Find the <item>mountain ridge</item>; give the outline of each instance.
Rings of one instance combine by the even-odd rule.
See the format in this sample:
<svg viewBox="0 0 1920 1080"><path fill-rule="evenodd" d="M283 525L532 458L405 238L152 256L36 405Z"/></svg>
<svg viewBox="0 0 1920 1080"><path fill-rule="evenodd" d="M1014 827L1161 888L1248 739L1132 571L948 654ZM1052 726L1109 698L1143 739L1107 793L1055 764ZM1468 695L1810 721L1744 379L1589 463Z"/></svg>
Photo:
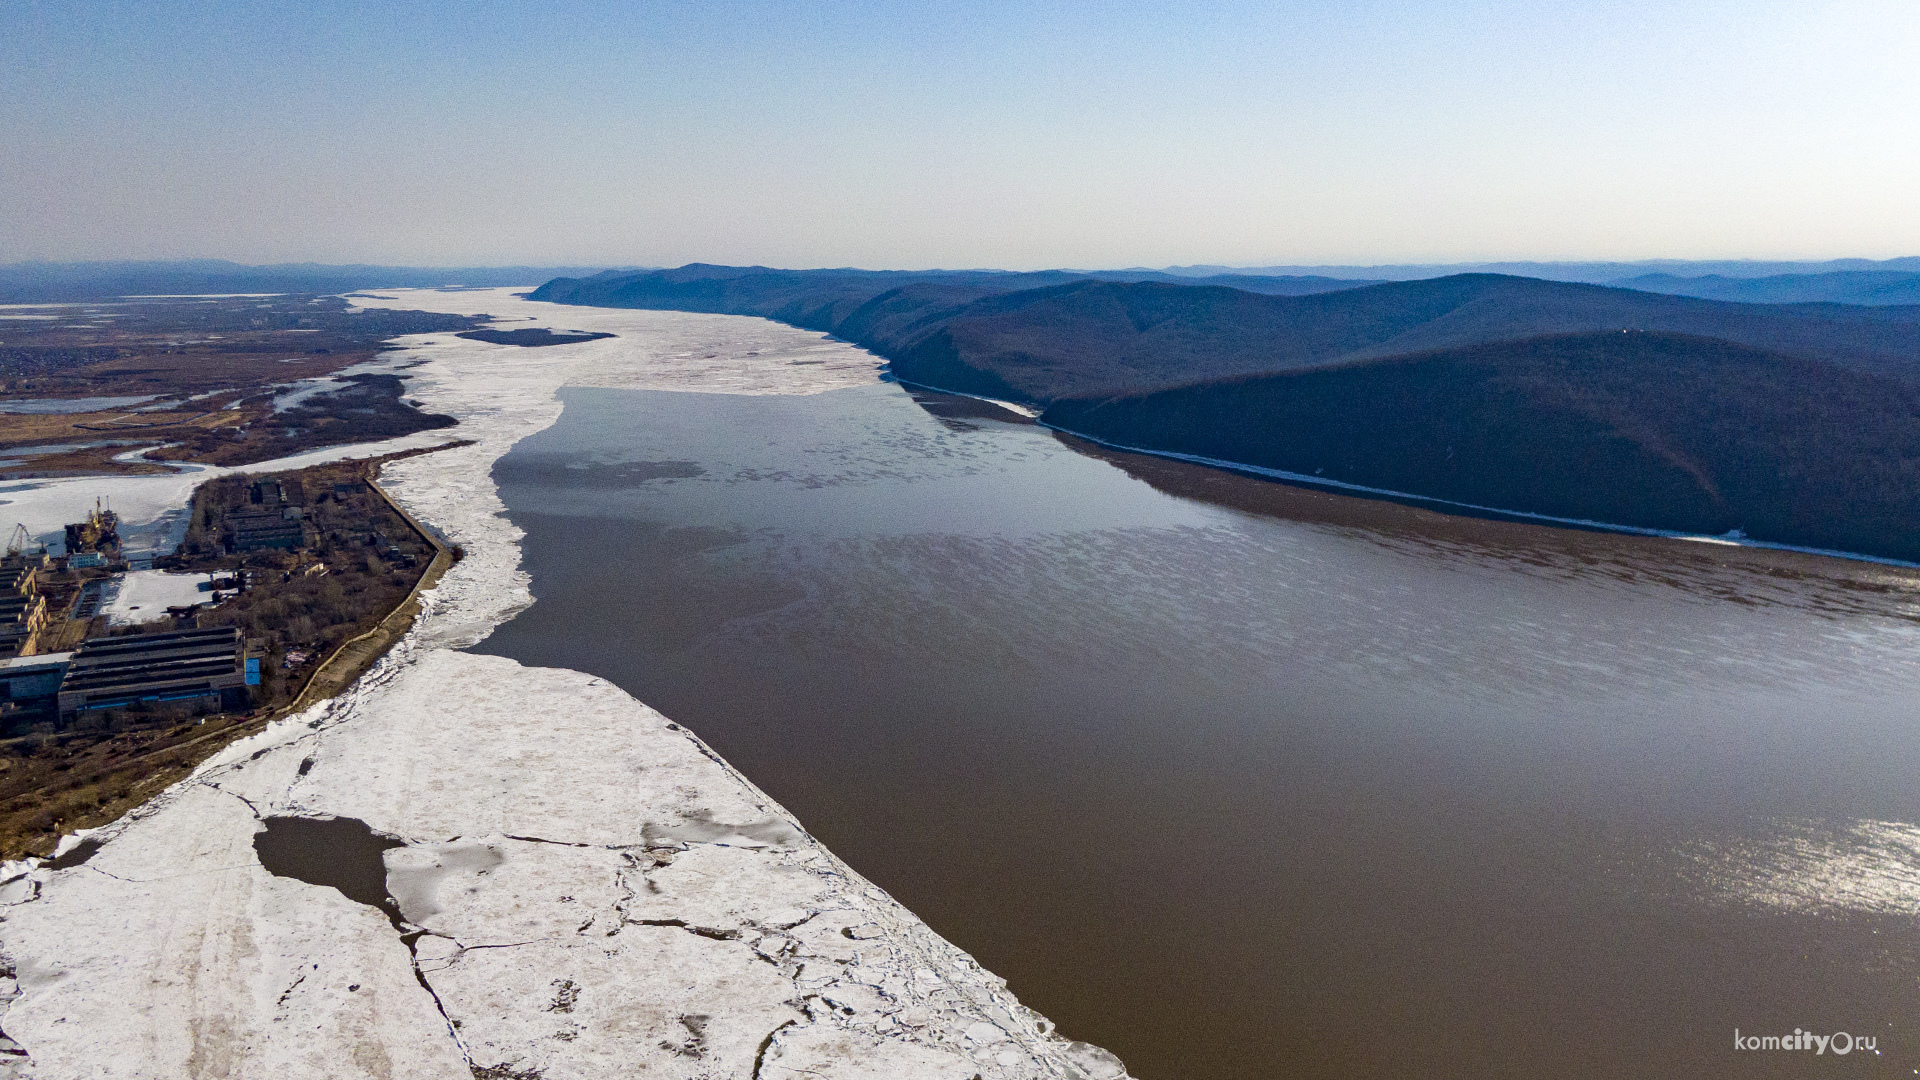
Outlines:
<svg viewBox="0 0 1920 1080"><path fill-rule="evenodd" d="M1760 305L1680 297L1613 287L1484 274L1365 285L1287 296L1204 282L1118 281L1053 271L1027 274L791 271L694 265L676 270L551 281L530 295L537 299L620 307L652 307L767 317L842 337L888 358L899 378L1041 406L1057 398L1170 386L1199 380L1551 333L1624 329L1665 331L1714 337L1906 378L1920 379L1920 306Z"/></svg>

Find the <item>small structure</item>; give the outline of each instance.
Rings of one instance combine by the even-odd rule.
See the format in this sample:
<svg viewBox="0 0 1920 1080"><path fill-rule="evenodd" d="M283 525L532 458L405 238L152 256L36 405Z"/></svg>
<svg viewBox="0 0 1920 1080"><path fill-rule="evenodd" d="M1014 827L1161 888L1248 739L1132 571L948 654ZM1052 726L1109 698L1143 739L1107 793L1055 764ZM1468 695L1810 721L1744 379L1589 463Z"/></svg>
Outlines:
<svg viewBox="0 0 1920 1080"><path fill-rule="evenodd" d="M35 569L47 566L50 560L44 543L36 550L30 550L32 537L25 523L17 523L6 546L4 555L0 555L0 570L6 570L24 568Z"/></svg>
<svg viewBox="0 0 1920 1080"><path fill-rule="evenodd" d="M87 640L73 655L58 691L59 717L64 725L88 713L149 703L203 703L220 708L245 707L249 683L258 681L257 660L250 667L238 628L231 626Z"/></svg>

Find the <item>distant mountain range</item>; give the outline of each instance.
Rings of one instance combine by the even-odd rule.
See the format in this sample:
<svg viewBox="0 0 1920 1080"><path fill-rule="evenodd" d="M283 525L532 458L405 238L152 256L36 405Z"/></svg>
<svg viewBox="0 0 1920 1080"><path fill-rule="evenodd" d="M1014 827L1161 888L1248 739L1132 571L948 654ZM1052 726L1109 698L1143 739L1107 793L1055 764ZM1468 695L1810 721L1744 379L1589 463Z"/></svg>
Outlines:
<svg viewBox="0 0 1920 1080"><path fill-rule="evenodd" d="M1466 273L1493 273L1550 280L1612 285L1652 292L1755 303L1825 302L1870 305L1920 303L1919 257L1877 261L1853 259L1818 262L1693 261L1601 262L1527 262L1361 266L1284 266L1253 268L1202 266L1085 271L1067 270L1012 275L999 271L878 272L902 279L969 275L1043 281L1096 280L1215 284L1275 295L1301 295L1392 281L1419 280ZM312 264L247 265L220 260L178 261L57 263L28 262L0 266L0 302L52 302L98 300L127 295L268 292L337 293L369 288L530 286L559 277L586 277L603 268L514 266L466 268ZM872 274L851 269L802 273ZM651 268L626 267L613 272L632 273Z"/></svg>
<svg viewBox="0 0 1920 1080"><path fill-rule="evenodd" d="M99 300L122 296L234 293L341 293L367 288L529 286L560 276L593 273L601 268L537 267L435 268L360 265L290 264L255 266L218 260L56 263L30 262L0 265L0 303L43 303Z"/></svg>
<svg viewBox="0 0 1920 1080"><path fill-rule="evenodd" d="M1893 272L1920 273L1920 256L1884 260L1844 259L1818 261L1710 260L1578 261L1521 261L1433 264L1278 266L1239 268L1206 265L1167 267L1162 272L1178 276L1202 277L1229 274L1262 276L1311 274L1350 279L1411 280L1465 273L1493 273L1594 284L1618 284L1629 278L1663 275L1685 278L1711 276L1746 279L1787 275L1808 276L1839 272Z"/></svg>
<svg viewBox="0 0 1920 1080"><path fill-rule="evenodd" d="M1330 278L1372 281L1418 280L1462 273L1493 273L1550 280L1608 285L1665 294L1753 303L1797 303L1820 302L1871 305L1920 304L1920 256L1879 261L1851 259L1812 262L1709 261L1587 262L1514 262L1478 264L1229 268L1218 266L1169 267L1159 272L1173 277L1214 278L1227 273L1249 276L1312 274Z"/></svg>
<svg viewBox="0 0 1920 1080"><path fill-rule="evenodd" d="M1777 542L1920 560L1920 306L1740 303L1488 273L1335 288L1285 277L1293 293L1251 291L1243 274L1230 284L1153 272L1069 273L793 271L696 265L669 270L552 280L532 295L555 302L760 315L833 334L887 356L897 377L922 385L1043 406L1043 422L1114 445L1215 459L1491 508L1660 529L1743 533Z"/></svg>
<svg viewBox="0 0 1920 1080"><path fill-rule="evenodd" d="M1718 338L1902 379L1920 376L1920 307L1727 303L1624 289L1487 274L1329 288L1324 278L1127 279L1128 271L1095 277L1069 272L781 270L693 264L672 270L603 273L583 279L555 279L529 294L535 299L569 303L758 315L833 334L881 353L909 381L1040 405L1062 398L1156 389L1208 379L1346 362L1493 341L1592 330L1648 330Z"/></svg>
<svg viewBox="0 0 1920 1080"><path fill-rule="evenodd" d="M1884 271L1845 271L1746 278L1713 275L1682 277L1669 274L1650 274L1616 281L1618 286L1644 291L1752 303L1834 303L1864 305L1900 305L1920 303L1920 272Z"/></svg>

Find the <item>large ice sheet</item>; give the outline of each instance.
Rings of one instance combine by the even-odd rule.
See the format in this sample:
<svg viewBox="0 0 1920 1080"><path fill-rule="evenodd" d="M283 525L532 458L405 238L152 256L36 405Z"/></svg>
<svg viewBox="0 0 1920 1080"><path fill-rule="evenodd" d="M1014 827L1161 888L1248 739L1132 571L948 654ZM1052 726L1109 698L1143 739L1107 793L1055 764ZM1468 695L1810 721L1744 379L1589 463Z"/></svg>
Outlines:
<svg viewBox="0 0 1920 1080"><path fill-rule="evenodd" d="M10 864L0 880L0 942L19 982L1 1022L25 1054L1 1058L20 1074L42 1077L604 1077L1123 1077L1111 1054L1060 1038L995 978L815 842L791 816L687 731L599 678L458 651L532 601L489 470L500 454L559 416L555 390L568 383L743 393L811 393L874 380L876 361L851 347L757 319L537 306L494 291L412 294L362 302L512 316L558 329L604 330L620 338L537 349L431 335L412 339L412 396L463 421L453 433L475 443L390 464L384 480L411 512L465 548L406 639L348 692L230 747L152 803L87 838L101 845L78 865ZM252 845L266 818L353 819L393 841L382 868L398 909L387 913L328 887L268 873Z"/></svg>
<svg viewBox="0 0 1920 1080"><path fill-rule="evenodd" d="M750 394L807 394L872 383L884 361L872 354L821 334L761 319L723 315L558 305L522 299L518 289L400 290L353 296L356 305L490 316L503 329L534 328L607 333L615 336L588 342L524 349L557 369L568 386ZM430 340L460 348L479 344L449 335L424 335L410 340Z"/></svg>

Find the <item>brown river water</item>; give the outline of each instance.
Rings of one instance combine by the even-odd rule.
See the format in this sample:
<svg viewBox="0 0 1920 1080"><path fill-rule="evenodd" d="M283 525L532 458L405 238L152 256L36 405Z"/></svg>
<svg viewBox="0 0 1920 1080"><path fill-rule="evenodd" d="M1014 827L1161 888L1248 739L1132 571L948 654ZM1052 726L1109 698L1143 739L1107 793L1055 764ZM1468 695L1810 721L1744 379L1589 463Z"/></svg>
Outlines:
<svg viewBox="0 0 1920 1080"><path fill-rule="evenodd" d="M1109 1047L1143 1080L1297 1077L1583 1077L1916 1076L1920 1050L1920 571L1806 555L1452 516L1088 447L982 403L883 385L799 398L567 389L560 423L524 441L495 468L539 600L479 650L602 675L701 735L844 858L997 974L1069 1036ZM1740 1036L1848 1033L1852 1052L1735 1048Z"/></svg>

